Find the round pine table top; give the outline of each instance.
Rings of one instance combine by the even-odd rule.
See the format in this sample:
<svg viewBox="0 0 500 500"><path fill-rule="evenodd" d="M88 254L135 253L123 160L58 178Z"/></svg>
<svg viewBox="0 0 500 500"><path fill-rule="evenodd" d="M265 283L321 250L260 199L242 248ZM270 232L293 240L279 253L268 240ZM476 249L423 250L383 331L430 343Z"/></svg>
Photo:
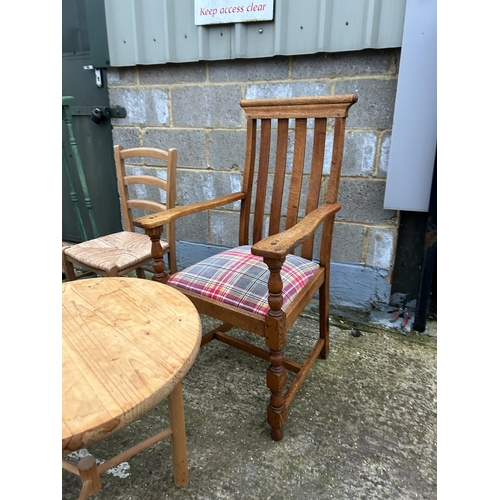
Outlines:
<svg viewBox="0 0 500 500"><path fill-rule="evenodd" d="M127 426L139 419L165 399L189 371L199 351L201 339L201 324L199 315L192 302L180 292L166 285L144 279L107 277L66 282L62 284L62 451L66 453L86 447Z"/></svg>

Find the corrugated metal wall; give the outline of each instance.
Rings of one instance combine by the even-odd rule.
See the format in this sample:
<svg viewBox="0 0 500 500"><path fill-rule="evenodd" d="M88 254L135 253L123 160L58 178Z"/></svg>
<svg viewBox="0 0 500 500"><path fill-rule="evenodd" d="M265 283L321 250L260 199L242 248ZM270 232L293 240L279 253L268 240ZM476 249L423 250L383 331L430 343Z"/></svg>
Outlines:
<svg viewBox="0 0 500 500"><path fill-rule="evenodd" d="M274 21L198 26L194 25L194 0L105 0L106 18L111 66L115 67L189 61L268 57L279 55L295 55L322 52L336 52L376 48L401 47L406 0L275 0Z"/></svg>

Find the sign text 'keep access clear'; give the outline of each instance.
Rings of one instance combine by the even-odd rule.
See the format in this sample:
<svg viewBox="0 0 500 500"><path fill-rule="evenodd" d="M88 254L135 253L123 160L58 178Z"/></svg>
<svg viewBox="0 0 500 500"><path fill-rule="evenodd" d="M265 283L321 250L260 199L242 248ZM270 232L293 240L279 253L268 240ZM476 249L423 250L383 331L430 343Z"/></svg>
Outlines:
<svg viewBox="0 0 500 500"><path fill-rule="evenodd" d="M254 1L244 0L240 1L236 0L195 0L195 25L219 24L258 21L268 21L273 19L274 7L274 0L266 1Z"/></svg>

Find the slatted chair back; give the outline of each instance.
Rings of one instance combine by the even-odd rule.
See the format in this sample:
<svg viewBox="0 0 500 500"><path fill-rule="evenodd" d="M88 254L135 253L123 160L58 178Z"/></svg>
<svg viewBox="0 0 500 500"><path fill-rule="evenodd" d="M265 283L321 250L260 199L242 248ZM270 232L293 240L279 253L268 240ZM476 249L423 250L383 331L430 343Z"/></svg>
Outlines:
<svg viewBox="0 0 500 500"><path fill-rule="evenodd" d="M166 151L155 148L143 147L124 149L122 145L116 145L114 149L116 169L121 206L126 230L134 232L136 228L133 223L134 217L138 217L138 213L133 212L133 208L146 213L155 213L174 207L176 202L176 176L177 148ZM166 180L155 175L139 174L127 174L126 160L139 157L148 158L147 163L151 163L151 158L162 161L161 166L166 169ZM166 197L164 203L152 201L146 192L148 187L160 189L160 198ZM167 227L167 241L172 241L168 232L171 228ZM129 164L129 168L133 168L137 164ZM130 187L135 185L135 189Z"/></svg>
<svg viewBox="0 0 500 500"><path fill-rule="evenodd" d="M358 98L354 95L307 97L299 99L267 99L243 100L241 104L247 119L246 159L242 191L246 193L241 209L239 245L249 244L249 237L254 244L266 236L276 234L295 225L300 218L317 208L320 203L333 203L337 201L344 146L345 122L349 108ZM302 244L300 256L312 260L314 236ZM325 234L321 253L329 256L331 244L331 235Z"/></svg>

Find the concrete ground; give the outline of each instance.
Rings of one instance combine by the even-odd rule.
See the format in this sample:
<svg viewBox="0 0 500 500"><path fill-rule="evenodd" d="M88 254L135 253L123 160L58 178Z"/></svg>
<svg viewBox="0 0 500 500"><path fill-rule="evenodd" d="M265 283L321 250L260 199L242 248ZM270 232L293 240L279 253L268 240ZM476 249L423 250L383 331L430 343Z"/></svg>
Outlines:
<svg viewBox="0 0 500 500"><path fill-rule="evenodd" d="M216 341L202 348L194 365L184 381L184 394L190 481L184 489L174 487L169 439L162 441L102 475L102 490L92 498L103 500L188 499L343 499L437 499L436 436L437 432L436 371L437 323L432 321L423 335L376 325L356 325L332 317L330 357L326 360L317 360L289 408L284 438L280 443L271 441L266 415L269 393L264 379L268 363ZM168 426L166 401L132 426L90 447L70 455L75 460L91 452L99 463ZM309 313L298 320L288 339L286 356L299 361L306 345L311 346L317 332L315 314ZM62 500L79 498L80 479L63 469L62 474ZM204 331L214 325L210 318L202 317ZM262 339L241 332L236 332L258 342Z"/></svg>

